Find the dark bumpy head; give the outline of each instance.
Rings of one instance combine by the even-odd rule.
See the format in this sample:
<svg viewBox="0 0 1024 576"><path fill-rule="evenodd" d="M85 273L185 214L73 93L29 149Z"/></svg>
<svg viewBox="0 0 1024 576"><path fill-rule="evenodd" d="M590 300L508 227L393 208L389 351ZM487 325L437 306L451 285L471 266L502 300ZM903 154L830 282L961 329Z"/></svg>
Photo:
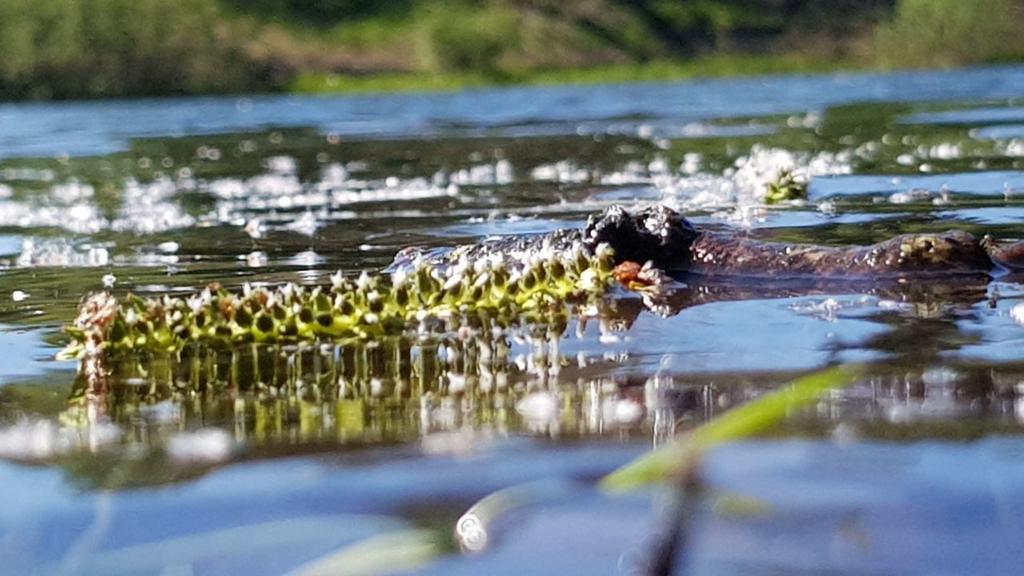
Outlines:
<svg viewBox="0 0 1024 576"><path fill-rule="evenodd" d="M600 214L591 216L584 231L584 241L592 249L604 242L614 248L616 261L632 261L640 263L651 261L660 268L672 270L684 269L688 266L690 245L698 237L698 232L683 216L667 207L659 205L631 214L620 206L612 206Z"/></svg>

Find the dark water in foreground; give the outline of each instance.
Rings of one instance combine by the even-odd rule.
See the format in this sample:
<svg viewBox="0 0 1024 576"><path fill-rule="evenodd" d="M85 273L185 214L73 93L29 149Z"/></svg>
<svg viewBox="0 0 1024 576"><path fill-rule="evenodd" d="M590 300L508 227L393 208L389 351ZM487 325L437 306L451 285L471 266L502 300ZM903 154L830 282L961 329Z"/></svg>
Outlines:
<svg viewBox="0 0 1024 576"><path fill-rule="evenodd" d="M664 310L649 311L638 301L619 302L615 314L549 332L494 338L456 334L296 352L271 347L234 360L256 368L243 377L212 360L176 366L124 363L105 391L90 390L72 363L52 361L81 295L113 282L115 293L186 294L215 280L233 289L245 283L326 283L331 272L381 269L405 245L441 246L581 224L587 214L613 204L668 203L704 225L764 239L839 245L876 242L898 233L961 229L1006 240L1024 239L1024 68L995 68L936 73L753 78L658 85L517 89L373 98L269 97L0 106L0 489L0 574L386 574L629 574L645 565L666 527L671 489L611 497L596 488L595 480L654 446L799 375L839 361L867 362L871 375L794 416L770 437L719 449L705 463L706 493L685 523L688 539L675 568L678 574L929 574L1008 573L1019 564L1024 401L1024 285L1014 276L972 281L751 283L690 281ZM765 208L764 184L783 168L810 178L808 201ZM486 540L477 532L474 553L462 553L453 535L462 514L482 500Z"/></svg>

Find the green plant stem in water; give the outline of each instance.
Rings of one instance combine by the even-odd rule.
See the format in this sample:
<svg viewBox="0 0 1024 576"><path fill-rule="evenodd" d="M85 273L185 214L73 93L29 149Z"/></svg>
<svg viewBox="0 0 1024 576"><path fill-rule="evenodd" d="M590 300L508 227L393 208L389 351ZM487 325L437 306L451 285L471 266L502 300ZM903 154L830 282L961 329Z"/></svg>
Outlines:
<svg viewBox="0 0 1024 576"><path fill-rule="evenodd" d="M753 436L766 431L781 422L792 412L816 401L826 393L849 385L861 375L864 369L858 365L841 365L825 369L797 379L787 386L737 408L696 428L689 436L646 454L606 476L600 483L606 491L615 492L626 491L654 483L662 483L695 467L705 451L721 444Z"/></svg>

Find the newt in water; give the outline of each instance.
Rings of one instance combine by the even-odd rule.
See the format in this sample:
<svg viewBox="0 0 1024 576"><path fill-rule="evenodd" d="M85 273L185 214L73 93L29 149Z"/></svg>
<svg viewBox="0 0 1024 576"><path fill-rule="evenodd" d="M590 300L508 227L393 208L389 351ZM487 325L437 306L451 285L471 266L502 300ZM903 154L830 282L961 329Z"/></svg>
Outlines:
<svg viewBox="0 0 1024 576"><path fill-rule="evenodd" d="M699 230L680 214L662 205L631 213L616 206L590 218L584 228L531 236L505 237L448 250L403 250L385 275L364 275L356 280L334 275L331 286L311 288L289 284L273 290L247 287L239 295L215 285L189 298L142 299L132 296L119 300L105 291L85 298L78 317L67 330L73 339L63 356L80 357L101 352L176 352L193 343L219 348L242 343L291 343L373 338L410 331L491 330L514 326L565 325L567 316L583 306L592 307L617 283L648 294L671 291L671 275L690 275L715 279L744 278L815 281L881 281L919 277L959 276L990 277L1024 266L1024 242L1003 246L958 230L935 234L905 234L868 246L830 247L756 241L736 233Z"/></svg>
<svg viewBox="0 0 1024 576"><path fill-rule="evenodd" d="M867 280L912 277L969 275L999 275L1007 271L1024 268L1024 241L1001 246L988 237L979 239L966 232L955 230L940 233L904 234L867 246L834 247L759 241L734 232L699 230L680 214L660 205L632 213L617 205L591 217L584 229L562 230L543 236L500 238L446 252L425 253L411 250L398 254L394 267L425 256L439 265L447 261L523 253L543 244L558 248L579 244L592 251L603 245L610 246L617 264L637 265L649 262L659 269L674 274L784 279L846 279Z"/></svg>

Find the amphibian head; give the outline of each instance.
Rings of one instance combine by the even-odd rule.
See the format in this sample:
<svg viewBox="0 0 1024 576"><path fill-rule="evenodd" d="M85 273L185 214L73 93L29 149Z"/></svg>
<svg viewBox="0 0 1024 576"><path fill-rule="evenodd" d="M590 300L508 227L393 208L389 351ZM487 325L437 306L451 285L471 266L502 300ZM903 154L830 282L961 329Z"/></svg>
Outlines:
<svg viewBox="0 0 1024 576"><path fill-rule="evenodd" d="M664 269L681 269L687 267L690 245L698 237L698 232L682 215L664 206L658 205L632 214L621 206L613 206L598 215L591 216L584 231L584 240L591 249L602 243L606 243L614 249L616 262L630 261L641 263L651 261L657 266Z"/></svg>

